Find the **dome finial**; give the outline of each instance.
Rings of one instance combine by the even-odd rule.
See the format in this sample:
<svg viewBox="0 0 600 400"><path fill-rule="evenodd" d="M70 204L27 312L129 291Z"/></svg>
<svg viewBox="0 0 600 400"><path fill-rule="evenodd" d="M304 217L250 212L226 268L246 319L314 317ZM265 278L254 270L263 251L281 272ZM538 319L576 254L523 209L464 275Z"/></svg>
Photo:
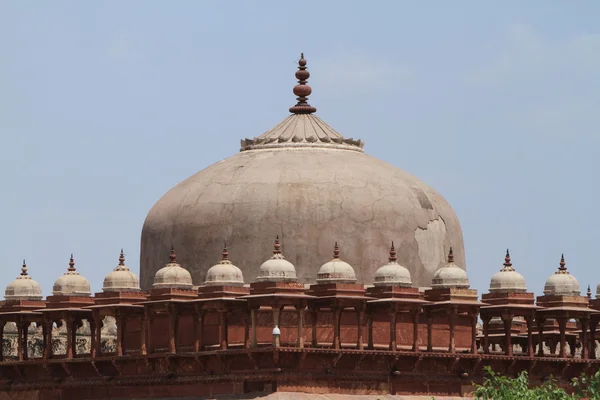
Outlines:
<svg viewBox="0 0 600 400"><path fill-rule="evenodd" d="M447 262L449 264L454 263L454 260L453 249L451 246L448 253Z"/></svg>
<svg viewBox="0 0 600 400"><path fill-rule="evenodd" d="M225 241L222 255L222 261L228 261L228 251L226 242Z"/></svg>
<svg viewBox="0 0 600 400"><path fill-rule="evenodd" d="M590 285L588 283L587 292L587 298L590 299L592 298L592 294Z"/></svg>
<svg viewBox="0 0 600 400"><path fill-rule="evenodd" d="M564 254L561 254L561 259L559 265L559 271L564 272L566 272L567 271L565 259L564 258Z"/></svg>
<svg viewBox="0 0 600 400"><path fill-rule="evenodd" d="M312 91L311 87L307 85L307 80L310 76L310 74L307 70L306 63L303 52L301 54L300 60L298 62L298 70L295 75L298 80L298 85L294 86L293 92L297 97L298 103L289 109L290 112L294 114L310 114L316 112L316 108L309 105L307 100Z"/></svg>
<svg viewBox="0 0 600 400"><path fill-rule="evenodd" d="M125 266L125 258L124 253L122 248L120 253L119 260L119 266Z"/></svg>
<svg viewBox="0 0 600 400"><path fill-rule="evenodd" d="M72 272L76 271L75 266L75 264L73 254L70 255L69 266L68 271Z"/></svg>
<svg viewBox="0 0 600 400"><path fill-rule="evenodd" d="M506 250L505 261L503 265L506 267L512 267L511 259L509 251L509 249Z"/></svg>
<svg viewBox="0 0 600 400"><path fill-rule="evenodd" d="M27 267L25 259L24 258L23 262L20 275L23 276L28 276Z"/></svg>
<svg viewBox="0 0 600 400"><path fill-rule="evenodd" d="M336 240L334 247L334 253L333 258L335 259L339 259L340 253L339 247L337 242Z"/></svg>
<svg viewBox="0 0 600 400"><path fill-rule="evenodd" d="M390 250L389 255L389 262L392 263L397 262L397 258L395 249L394 244L394 242L392 241Z"/></svg>
<svg viewBox="0 0 600 400"><path fill-rule="evenodd" d="M275 240L273 253L274 255L281 254L281 247L279 239L279 236L277 235Z"/></svg>
<svg viewBox="0 0 600 400"><path fill-rule="evenodd" d="M173 246L171 246L171 248L169 258L170 263L176 263L177 261L177 259L175 251Z"/></svg>

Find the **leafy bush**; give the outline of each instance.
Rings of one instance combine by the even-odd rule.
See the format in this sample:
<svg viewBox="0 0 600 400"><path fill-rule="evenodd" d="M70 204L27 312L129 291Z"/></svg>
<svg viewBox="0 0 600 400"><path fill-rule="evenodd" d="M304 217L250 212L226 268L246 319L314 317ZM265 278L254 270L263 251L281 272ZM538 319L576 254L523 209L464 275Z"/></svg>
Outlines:
<svg viewBox="0 0 600 400"><path fill-rule="evenodd" d="M476 399L485 400L564 400L587 399L600 399L600 371L589 377L582 374L580 378L574 378L571 384L574 390L574 394L569 394L557 385L555 380L551 377L540 386L530 387L528 375L526 371L522 371L516 378L511 378L497 374L489 367L485 367L486 376L482 385L477 385L475 393Z"/></svg>

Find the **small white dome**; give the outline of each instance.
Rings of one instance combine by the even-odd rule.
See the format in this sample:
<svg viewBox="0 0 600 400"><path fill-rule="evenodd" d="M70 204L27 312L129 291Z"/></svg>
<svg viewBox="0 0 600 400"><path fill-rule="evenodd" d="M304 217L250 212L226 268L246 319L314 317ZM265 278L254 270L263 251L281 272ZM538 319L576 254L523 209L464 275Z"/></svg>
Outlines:
<svg viewBox="0 0 600 400"><path fill-rule="evenodd" d="M490 284L490 292L526 292L527 290L526 282L523 276L514 270L511 261L509 252L507 249L505 260L504 267L492 277Z"/></svg>
<svg viewBox="0 0 600 400"><path fill-rule="evenodd" d="M547 280L544 287L544 295L550 295L578 296L581 295L579 281L567 271L564 255L561 258L560 265L557 272L550 276Z"/></svg>
<svg viewBox="0 0 600 400"><path fill-rule="evenodd" d="M444 267L439 268L434 274L432 281L432 289L447 288L469 288L469 283L466 271L457 266L454 262L453 250L450 247L447 263Z"/></svg>
<svg viewBox="0 0 600 400"><path fill-rule="evenodd" d="M297 281L296 271L294 265L285 259L281 252L279 239L277 238L274 245L273 256L262 264L259 269L259 275L257 278L258 281L272 281L276 282L289 281Z"/></svg>
<svg viewBox="0 0 600 400"><path fill-rule="evenodd" d="M176 256L174 249L172 249L169 258L169 263L156 272L153 285L153 289L167 288L180 289L192 289L193 286L190 272L183 268L177 263Z"/></svg>
<svg viewBox="0 0 600 400"><path fill-rule="evenodd" d="M40 285L28 275L25 260L23 260L23 263L20 276L8 284L5 290L5 300L41 300L43 297Z"/></svg>
<svg viewBox="0 0 600 400"><path fill-rule="evenodd" d="M330 261L321 266L317 274L316 283L356 283L357 280L355 272L351 265L343 261L339 257L339 248L336 241L334 249L334 258Z"/></svg>
<svg viewBox="0 0 600 400"><path fill-rule="evenodd" d="M103 291L108 292L125 292L140 291L139 281L136 275L130 271L130 270L125 264L125 260L123 250L121 250L118 266L105 277L103 284Z"/></svg>
<svg viewBox="0 0 600 400"><path fill-rule="evenodd" d="M232 264L228 257L228 251L225 245L222 255L222 259L208 270L206 276L205 285L210 286L218 286L222 285L227 286L244 286L243 272L238 267Z"/></svg>
<svg viewBox="0 0 600 400"><path fill-rule="evenodd" d="M390 251L388 264L381 267L375 272L374 279L374 286L391 286L410 287L412 286L411 275L407 268L397 263L396 253L393 241Z"/></svg>
<svg viewBox="0 0 600 400"><path fill-rule="evenodd" d="M91 294L90 285L88 280L82 276L76 271L73 256L72 254L71 256L68 270L60 277L56 280L53 286L53 295L60 296L62 295L67 296L90 296Z"/></svg>

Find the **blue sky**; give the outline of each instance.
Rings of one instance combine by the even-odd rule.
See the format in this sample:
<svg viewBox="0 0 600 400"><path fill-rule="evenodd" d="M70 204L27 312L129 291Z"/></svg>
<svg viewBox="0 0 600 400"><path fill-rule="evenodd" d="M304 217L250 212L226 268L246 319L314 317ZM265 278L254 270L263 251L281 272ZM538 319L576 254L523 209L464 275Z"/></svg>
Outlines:
<svg viewBox="0 0 600 400"><path fill-rule="evenodd" d="M320 116L345 136L364 139L366 152L415 174L443 194L459 216L464 232L468 270L473 288L486 292L490 278L501 266L505 249L510 247L515 267L526 277L530 288L540 295L545 279L555 271L563 251L569 268L585 288L600 283L599 189L600 119L600 3L596 1L458 1L454 2L362 1L201 1L56 2L1 0L0 5L0 187L1 288L18 275L22 258L27 258L31 274L49 295L54 280L66 270L70 252L75 254L78 270L91 281L93 291L100 291L104 275L116 266L120 248L124 247L129 267L139 272L139 239L146 212L169 188L199 170L238 151L240 138L257 136L283 119L293 102L295 62L304 51L311 72L312 102Z"/></svg>

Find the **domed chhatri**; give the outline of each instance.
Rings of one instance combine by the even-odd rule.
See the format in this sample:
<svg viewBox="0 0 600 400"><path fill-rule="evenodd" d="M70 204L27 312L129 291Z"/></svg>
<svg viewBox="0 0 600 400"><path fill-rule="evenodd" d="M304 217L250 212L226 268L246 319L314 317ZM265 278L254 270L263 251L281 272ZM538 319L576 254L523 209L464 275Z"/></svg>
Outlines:
<svg viewBox="0 0 600 400"><path fill-rule="evenodd" d="M561 255L561 259L558 270L546 280L544 288L544 295L571 296L579 296L581 293L579 283L576 278L569 273L566 266L564 255Z"/></svg>
<svg viewBox="0 0 600 400"><path fill-rule="evenodd" d="M322 265L318 272L316 281L318 284L327 283L345 283L354 284L357 280L355 272L351 265L341 260L339 247L336 241L334 248L334 255L332 260Z"/></svg>
<svg viewBox="0 0 600 400"><path fill-rule="evenodd" d="M222 253L222 259L215 265L210 268L207 273L205 283L206 286L244 286L244 281L242 271L231 262L228 257L228 251L227 246L225 243Z"/></svg>
<svg viewBox="0 0 600 400"><path fill-rule="evenodd" d="M389 253L389 263L376 270L374 278L374 286L390 286L411 287L412 283L410 273L407 268L398 264L393 241Z"/></svg>
<svg viewBox="0 0 600 400"><path fill-rule="evenodd" d="M155 274L154 281L152 288L155 289L167 288L176 289L192 289L193 287L191 274L178 263L174 248L172 246L169 257L169 262Z"/></svg>
<svg viewBox="0 0 600 400"><path fill-rule="evenodd" d="M63 275L56 280L53 286L53 296L79 296L86 297L91 295L90 284L88 280L79 274L76 270L73 255L71 254L69 262L69 267Z"/></svg>
<svg viewBox="0 0 600 400"><path fill-rule="evenodd" d="M453 247L451 247L449 251L446 265L436 271L433 277L431 286L435 289L442 288L469 288L470 285L466 271L457 266L454 261Z"/></svg>
<svg viewBox="0 0 600 400"><path fill-rule="evenodd" d="M103 292L136 292L141 290L139 286L139 281L136 275L130 271L130 270L125 264L125 258L122 248L119 258L119 265L105 277L103 284Z"/></svg>
<svg viewBox="0 0 600 400"><path fill-rule="evenodd" d="M8 284L5 290L5 300L42 300L43 297L41 288L38 282L32 279L28 272L27 266L24 259L23 262L20 275L14 280Z"/></svg>
<svg viewBox="0 0 600 400"><path fill-rule="evenodd" d="M509 250L507 249L503 268L491 278L490 287L490 292L526 292L527 290L526 282L523 276L515 271L512 265Z"/></svg>
<svg viewBox="0 0 600 400"><path fill-rule="evenodd" d="M270 281L274 282L293 281L297 281L296 271L294 265L285 259L281 251L281 245L279 240L279 236L277 236L274 244L274 248L272 257L261 265L259 269L259 275L257 278L258 281Z"/></svg>
<svg viewBox="0 0 600 400"><path fill-rule="evenodd" d="M380 267L380 255L389 251L389 243L377 238L393 237L397 248L402 250L402 263L409 268L413 286L428 286L435 271L445 264L446 250L452 244L458 264L464 269L464 251L462 234L458 219L445 199L433 189L407 172L364 153L362 141L344 137L316 115L307 98L312 91L306 82L309 77L306 58L301 57L296 74L298 82L293 91L299 100L282 122L262 135L242 141L240 152L208 167L175 186L153 206L144 223L141 241L140 276L142 289L150 288L155 272L163 266L158 261L173 243L184 258L195 282L203 280L212 261L210 255L220 251L223 239L236 244L236 252L243 255L237 264L246 276L257 277L264 260L263 245L272 240L273 226L280 227L280 237L286 237L285 258L295 266L297 277L301 283L311 283L324 259L330 258L330 247L323 245L322 238L335 237L339 242L353 244L344 250L344 259L354 267L358 283L372 284L375 271Z"/></svg>

